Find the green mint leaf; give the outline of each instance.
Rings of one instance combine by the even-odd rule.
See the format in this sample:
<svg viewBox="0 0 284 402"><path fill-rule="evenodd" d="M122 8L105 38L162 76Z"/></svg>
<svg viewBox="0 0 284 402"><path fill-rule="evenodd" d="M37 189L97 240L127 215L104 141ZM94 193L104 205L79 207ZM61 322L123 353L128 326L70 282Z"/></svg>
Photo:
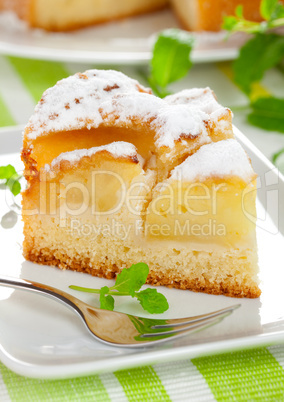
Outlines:
<svg viewBox="0 0 284 402"><path fill-rule="evenodd" d="M283 19L284 17L284 5L283 5L278 2L271 16L271 20L275 21L275 20L279 19ZM284 25L283 21L276 21L278 22L277 26L279 26Z"/></svg>
<svg viewBox="0 0 284 402"><path fill-rule="evenodd" d="M263 98L259 98L255 101L251 103L252 112L248 116L248 120L251 124L266 130L278 131L284 134L284 98L280 99L273 97L267 97Z"/></svg>
<svg viewBox="0 0 284 402"><path fill-rule="evenodd" d="M113 311L114 307L114 299L111 295L107 295L108 291L109 293L109 288L106 286L105 286L100 289L100 308Z"/></svg>
<svg viewBox="0 0 284 402"><path fill-rule="evenodd" d="M282 149L275 153L273 155L272 159L273 163L276 163L279 158L283 153L284 155L284 148L282 148Z"/></svg>
<svg viewBox="0 0 284 402"><path fill-rule="evenodd" d="M149 288L144 290L137 293L136 292L136 296L138 300L144 309L152 314L159 314L165 312L169 307L166 297L162 294L157 292L157 291L158 290Z"/></svg>
<svg viewBox="0 0 284 402"><path fill-rule="evenodd" d="M11 165L10 164L6 166L0 166L0 180L9 180L16 172L15 168Z"/></svg>
<svg viewBox="0 0 284 402"><path fill-rule="evenodd" d="M260 13L263 18L264 19L268 21L269 20L270 20L273 14L275 9L278 2L278 0L262 0L260 6Z"/></svg>
<svg viewBox="0 0 284 402"><path fill-rule="evenodd" d="M142 263L133 264L130 268L124 268L117 276L115 284L110 290L116 290L119 292L125 292L134 297L136 291L140 290L141 286L146 282L149 272L149 268L147 264Z"/></svg>
<svg viewBox="0 0 284 402"><path fill-rule="evenodd" d="M13 194L15 196L20 193L21 189L21 185L19 181L21 177L21 176L17 174L15 168L11 165L10 164L6 166L0 166L0 180L6 180L5 184L10 190Z"/></svg>
<svg viewBox="0 0 284 402"><path fill-rule="evenodd" d="M239 22L238 19L234 16L225 16L223 20L222 29L226 30L230 32L235 30Z"/></svg>
<svg viewBox="0 0 284 402"><path fill-rule="evenodd" d="M243 5L238 5L235 10L235 14L238 18L243 19Z"/></svg>
<svg viewBox="0 0 284 402"><path fill-rule="evenodd" d="M153 314L164 313L169 307L167 300L163 294L158 293L156 289L148 289L138 292L143 284L146 282L149 271L148 265L144 263L133 264L130 268L124 268L117 277L115 285L109 288L110 287L105 286L100 289L93 289L70 285L69 288L80 291L100 294L100 305L101 309L114 310L114 300L113 296L129 296L136 297L145 310Z"/></svg>
<svg viewBox="0 0 284 402"><path fill-rule="evenodd" d="M21 185L19 181L18 180L19 176L18 175L15 179L13 178L9 179L6 183L13 195L15 196L19 194L21 190Z"/></svg>
<svg viewBox="0 0 284 402"><path fill-rule="evenodd" d="M272 160L274 164L278 167L279 171L283 173L284 175L284 148L281 149L273 155Z"/></svg>
<svg viewBox="0 0 284 402"><path fill-rule="evenodd" d="M228 31L228 33L237 32L237 31L242 32L251 33L249 34L263 33L272 28L275 28L284 25L284 7L282 3L277 0L262 0L260 7L260 13L265 21L260 22L250 21L244 18L243 13L243 6L241 5L237 6L234 16L224 16L223 21L222 28Z"/></svg>
<svg viewBox="0 0 284 402"><path fill-rule="evenodd" d="M284 75L284 57L281 61L276 67L280 73Z"/></svg>
<svg viewBox="0 0 284 402"><path fill-rule="evenodd" d="M193 47L194 41L193 37L190 33L177 29L167 29L160 33L155 43L153 51L153 56L151 62L151 77L149 81L164 90L169 84L182 78L187 74L192 65L190 58L190 54Z"/></svg>
<svg viewBox="0 0 284 402"><path fill-rule="evenodd" d="M266 70L277 65L283 57L284 51L284 36L271 33L272 34L258 34L250 40L241 48L239 56L233 64L235 82L245 93L249 95L251 91L251 87L253 83L261 80Z"/></svg>
<svg viewBox="0 0 284 402"><path fill-rule="evenodd" d="M153 78L153 77L149 76L151 77L147 77L147 80L152 90L155 95L161 98L163 98L171 94L171 92L166 89L162 88L157 84Z"/></svg>

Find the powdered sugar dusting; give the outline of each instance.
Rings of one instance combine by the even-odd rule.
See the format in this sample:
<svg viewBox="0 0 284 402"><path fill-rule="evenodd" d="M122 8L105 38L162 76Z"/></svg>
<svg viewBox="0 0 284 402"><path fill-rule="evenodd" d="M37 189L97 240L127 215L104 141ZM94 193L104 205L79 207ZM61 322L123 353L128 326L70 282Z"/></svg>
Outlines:
<svg viewBox="0 0 284 402"><path fill-rule="evenodd" d="M175 141L185 137L190 138L207 136L206 124L210 118L210 113L225 109L217 103L210 89L196 89L189 91L183 91L179 94L162 99L152 95L150 90L143 87L136 81L119 72L110 70L90 70L83 73L79 73L60 81L56 85L45 92L26 128L26 137L31 145L32 140L47 133L86 128L95 128L102 124L116 126L127 125L136 120L149 125L156 133L155 141L158 147L164 146L172 148Z"/></svg>
<svg viewBox="0 0 284 402"><path fill-rule="evenodd" d="M156 125L157 135L156 145L159 147L163 146L167 146L171 148L174 146L174 142L180 139L181 137L186 138L193 138L198 136L203 137L207 137L207 131L204 122L208 120L208 115L198 108L189 108L185 105L170 105L163 107L154 123Z"/></svg>
<svg viewBox="0 0 284 402"><path fill-rule="evenodd" d="M201 181L214 176L223 178L230 176L237 176L247 182L252 179L255 175L247 154L238 142L234 139L228 139L202 146L196 153L189 157L181 164L174 169L169 180L176 180L193 181L197 180Z"/></svg>
<svg viewBox="0 0 284 402"><path fill-rule="evenodd" d="M79 73L69 77L60 81L53 87L45 91L41 100L36 107L34 113L30 119L27 127L30 129L28 136L31 140L50 132L54 132L66 130L79 129L87 126L88 129L99 126L104 121L99 110L103 108L103 104L109 102L119 93L133 93L138 92L138 82L129 78L127 80L125 75L116 71L90 70L83 73Z"/></svg>
<svg viewBox="0 0 284 402"><path fill-rule="evenodd" d="M128 157L138 157L136 148L133 144L121 141L115 142L103 146L95 147L88 149L81 149L68 152L62 153L52 161L50 165L46 164L44 169L47 171L51 170L62 161L67 161L73 164L79 162L83 157L87 156L89 157L97 153L102 151L106 151L113 155L115 158Z"/></svg>
<svg viewBox="0 0 284 402"><path fill-rule="evenodd" d="M191 107L195 107L199 110L203 111L204 113L211 114L219 110L227 110L218 103L214 94L212 90L208 87L204 88L198 88L186 89L179 92L175 94L167 96L165 99L169 104L177 105L178 104L185 104Z"/></svg>

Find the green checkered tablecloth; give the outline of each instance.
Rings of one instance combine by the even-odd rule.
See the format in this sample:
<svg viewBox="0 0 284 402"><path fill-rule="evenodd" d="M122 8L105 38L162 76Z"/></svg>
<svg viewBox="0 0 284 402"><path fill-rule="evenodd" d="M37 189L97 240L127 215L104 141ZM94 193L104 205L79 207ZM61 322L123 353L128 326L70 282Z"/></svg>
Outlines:
<svg viewBox="0 0 284 402"><path fill-rule="evenodd" d="M284 401L284 346L276 346L254 349L166 364L160 364L93 376L62 380L37 380L19 376L0 363L0 401L120 401L237 401ZM80 64L60 63L0 56L0 127L25 124L45 89L55 84L57 80L79 71L94 67ZM179 90L186 87L199 87L210 86L218 96L220 103L234 108L235 114L234 122L260 149L269 159L276 150L284 147L284 137L276 133L266 133L247 124L243 107L246 102L244 95L235 87L231 80L231 72L229 62L219 64L204 64L195 66L186 79L174 86L172 90ZM275 94L283 97L283 77L275 70L266 75L262 88L258 86L257 91L268 92L272 87ZM116 68L143 82L139 70L134 67L117 66Z"/></svg>

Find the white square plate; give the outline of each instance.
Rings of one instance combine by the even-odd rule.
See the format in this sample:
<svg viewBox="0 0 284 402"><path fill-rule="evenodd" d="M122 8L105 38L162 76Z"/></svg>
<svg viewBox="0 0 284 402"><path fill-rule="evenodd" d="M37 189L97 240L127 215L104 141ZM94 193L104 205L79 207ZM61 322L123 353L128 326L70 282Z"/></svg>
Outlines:
<svg viewBox="0 0 284 402"><path fill-rule="evenodd" d="M236 128L235 134L250 156L255 170L259 176L258 189L258 220L257 229L262 296L258 299L234 299L222 296L209 295L162 287L158 289L165 294L169 302L170 309L158 318L175 318L200 314L240 303L241 307L220 323L201 332L159 345L148 348L130 350L107 346L94 340L78 317L62 305L32 293L0 287L0 359L9 368L20 374L36 378L66 378L122 369L165 361L170 361L236 350L245 348L284 342L284 294L283 290L284 276L283 249L284 218L283 214L284 196L284 180L277 170ZM98 306L98 296L71 291L68 286L72 284L97 288L109 284L108 280L70 271L62 271L56 268L41 266L24 260L21 253L22 229L20 214L15 225L8 229L2 228L13 224L16 215L11 210L21 213L14 203L20 203L20 195L14 200L9 192L2 190L0 194L0 251L0 274L28 279L47 284L71 293L89 303ZM21 133L19 129L0 130L0 165L13 164L20 170L22 166L19 157L19 150L21 146ZM140 306L127 298L120 298L116 302L116 310L143 316L147 316Z"/></svg>

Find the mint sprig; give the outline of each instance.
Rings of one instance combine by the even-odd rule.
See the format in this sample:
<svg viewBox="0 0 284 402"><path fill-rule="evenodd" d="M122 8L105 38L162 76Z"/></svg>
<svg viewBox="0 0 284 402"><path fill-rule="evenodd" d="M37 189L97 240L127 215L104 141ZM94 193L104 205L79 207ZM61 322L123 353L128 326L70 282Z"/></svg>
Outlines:
<svg viewBox="0 0 284 402"><path fill-rule="evenodd" d="M106 286L104 286L104 287L100 289L100 306L102 309L111 310L111 312L114 308L114 299L111 295L107 294L109 293L109 288ZM81 288L80 290L82 290Z"/></svg>
<svg viewBox="0 0 284 402"><path fill-rule="evenodd" d="M263 98L259 98L251 103L251 111L248 115L248 121L252 124L263 129L268 130L278 131L284 134L284 98L282 99L277 98L273 97L265 97Z"/></svg>
<svg viewBox="0 0 284 402"><path fill-rule="evenodd" d="M280 63L284 56L284 37L273 33L268 33L264 34L257 34L244 45L240 50L239 55L233 65L234 79L237 85L250 97L254 83L260 82L263 77L265 72L271 68L276 66Z"/></svg>
<svg viewBox="0 0 284 402"><path fill-rule="evenodd" d="M149 268L147 264L143 263L137 263L128 268L124 268L117 276L116 281L114 286L110 287L105 286L100 289L87 288L71 285L69 287L75 290L86 292L100 294L100 308L108 310L114 310L114 296L130 296L138 300L143 308L145 310L152 314L160 314L167 310L169 307L166 297L155 289L150 288L140 291L141 287L145 284L149 273Z"/></svg>
<svg viewBox="0 0 284 402"><path fill-rule="evenodd" d="M14 196L18 195L20 193L21 189L21 185L19 181L20 180L22 176L18 174L13 166L9 164L10 165L4 166L0 166L0 181L1 181L5 182L3 184L8 187Z"/></svg>
<svg viewBox="0 0 284 402"><path fill-rule="evenodd" d="M151 64L151 73L148 79L150 85L156 95L163 97L169 94L168 85L184 77L188 72L192 66L192 62L190 58L194 43L194 38L190 33L177 29L168 29L160 32L154 46Z"/></svg>
<svg viewBox="0 0 284 402"><path fill-rule="evenodd" d="M237 85L250 97L253 85L262 79L266 71L274 67L280 66L280 71L282 68L282 63L284 56L284 37L274 32L269 31L273 28L284 25L284 5L277 0L262 0L260 4L260 13L264 20L263 22L248 21L243 16L243 6L239 5L236 9L235 16L228 16L224 17L224 22L222 27L230 33L239 31L254 34L252 38L245 43L241 48L238 57L233 65L234 79Z"/></svg>
<svg viewBox="0 0 284 402"><path fill-rule="evenodd" d="M227 30L229 34L233 32L242 32L254 34L252 38L245 43L241 48L238 57L233 65L234 77L236 83L249 97L251 93L253 84L260 81L263 77L265 72L271 68L280 65L284 55L284 37L269 30L284 25L284 5L277 0L262 0L260 4L260 13L264 21L260 22L256 22L247 20L243 17L243 6L239 5L235 11L235 16L228 16L224 17L223 29Z"/></svg>
<svg viewBox="0 0 284 402"><path fill-rule="evenodd" d="M277 68L282 73L284 73L283 63L284 57L284 37L270 30L273 28L284 26L284 6L279 0L262 0L260 4L260 13L264 21L259 23L246 20L243 16L243 10L242 6L238 6L234 16L225 17L223 27L230 33L240 31L253 34L253 37L244 44L241 48L238 57L233 64L234 81L239 87L248 97L250 104L250 111L247 117L250 124L266 130L284 132L284 119L283 115L284 105L284 99L276 97L269 93L264 97L255 90L267 71L273 68Z"/></svg>
<svg viewBox="0 0 284 402"><path fill-rule="evenodd" d="M262 0L260 6L260 13L264 21L260 22L251 21L244 18L243 13L243 6L241 5L237 6L234 16L225 16L222 28L226 30L230 33L237 32L242 32L254 34L259 33L263 33L271 29L276 28L284 24L284 5L277 0Z"/></svg>

